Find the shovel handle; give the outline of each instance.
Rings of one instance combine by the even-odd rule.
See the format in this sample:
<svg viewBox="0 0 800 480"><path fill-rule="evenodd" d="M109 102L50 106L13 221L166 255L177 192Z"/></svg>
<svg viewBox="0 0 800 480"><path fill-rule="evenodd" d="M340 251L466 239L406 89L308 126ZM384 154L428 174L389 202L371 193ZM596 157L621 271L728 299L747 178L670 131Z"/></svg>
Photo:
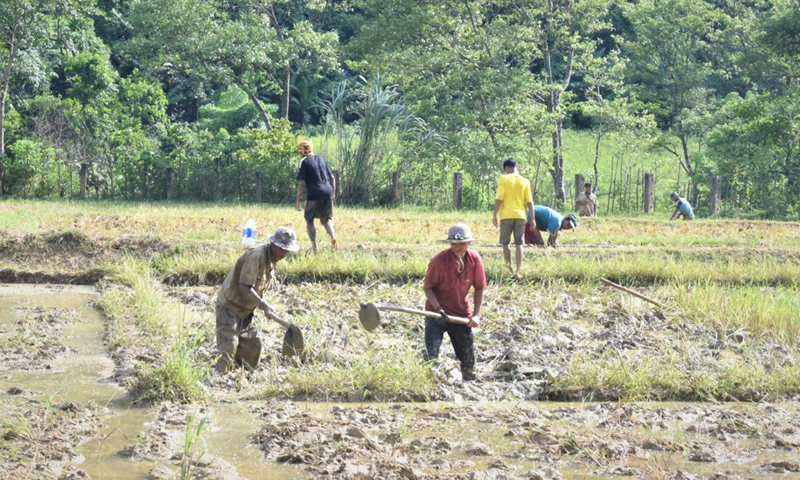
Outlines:
<svg viewBox="0 0 800 480"><path fill-rule="evenodd" d="M415 309L390 305L383 305L375 304L376 308L381 310L394 311L411 314L435 318L442 319L442 315L438 312ZM466 325L470 323L469 319L462 317L447 315L449 323Z"/></svg>

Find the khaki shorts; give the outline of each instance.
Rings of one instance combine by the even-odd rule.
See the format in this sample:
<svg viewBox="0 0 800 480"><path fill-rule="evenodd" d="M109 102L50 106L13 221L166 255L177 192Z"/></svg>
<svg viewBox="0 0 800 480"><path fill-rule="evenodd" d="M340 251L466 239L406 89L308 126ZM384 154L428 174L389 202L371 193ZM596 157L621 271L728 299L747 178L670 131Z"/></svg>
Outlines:
<svg viewBox="0 0 800 480"><path fill-rule="evenodd" d="M310 222L317 218L328 220L332 218L333 203L331 197L319 200L308 200L306 203L304 215L306 221Z"/></svg>
<svg viewBox="0 0 800 480"><path fill-rule="evenodd" d="M523 245L524 232L526 220L522 219L505 219L500 221L500 244L507 245L510 243L511 234L513 231L514 237L514 245Z"/></svg>

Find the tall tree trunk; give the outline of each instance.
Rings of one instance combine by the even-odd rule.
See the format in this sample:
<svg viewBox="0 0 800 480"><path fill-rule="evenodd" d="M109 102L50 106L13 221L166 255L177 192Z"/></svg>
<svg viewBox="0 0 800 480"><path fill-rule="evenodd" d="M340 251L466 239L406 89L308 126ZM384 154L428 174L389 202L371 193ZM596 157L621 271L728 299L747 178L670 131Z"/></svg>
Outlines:
<svg viewBox="0 0 800 480"><path fill-rule="evenodd" d="M566 198L564 180L564 165L562 137L562 127L563 121L559 118L554 123L554 128L552 136L553 154L553 170L552 174L555 188L555 199L562 204L566 202Z"/></svg>
<svg viewBox="0 0 800 480"><path fill-rule="evenodd" d="M283 91L281 97L281 118L288 119L289 113L290 99L291 77L291 64L287 62L287 65L284 71L283 80Z"/></svg>
<svg viewBox="0 0 800 480"><path fill-rule="evenodd" d="M574 51L569 51L564 77L560 84L556 84L552 68L551 57L553 50L548 41L549 28L546 28L543 38L543 51L548 84L550 88L550 98L548 104L548 110L554 118L553 143L553 167L552 174L554 182L556 202L563 205L566 201L564 181L564 164L562 136L563 120L560 110L560 98L569 86L571 80L572 66Z"/></svg>
<svg viewBox="0 0 800 480"><path fill-rule="evenodd" d="M677 133L681 142L683 157L683 162L685 170L691 183L692 204L696 206L698 199L698 188L697 183L695 180L695 172L692 165L689 151L688 142L685 133L681 130Z"/></svg>
<svg viewBox="0 0 800 480"><path fill-rule="evenodd" d="M239 78L235 78L235 83L241 87L246 93L258 111L261 117L265 124L267 131L272 130L272 126L270 118L268 113L264 108L260 101L255 94L251 92L250 88Z"/></svg>
<svg viewBox="0 0 800 480"><path fill-rule="evenodd" d="M12 67L17 51L17 37L19 25L15 23L9 43L9 54L5 71L2 78L2 88L0 91L0 198L3 194L4 166L6 141L5 136L5 130L6 108Z"/></svg>

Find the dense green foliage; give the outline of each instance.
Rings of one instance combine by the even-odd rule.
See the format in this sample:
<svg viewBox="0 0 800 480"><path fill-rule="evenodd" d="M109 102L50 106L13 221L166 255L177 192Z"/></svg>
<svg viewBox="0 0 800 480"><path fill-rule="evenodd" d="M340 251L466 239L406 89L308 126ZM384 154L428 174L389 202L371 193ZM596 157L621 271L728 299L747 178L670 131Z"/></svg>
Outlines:
<svg viewBox="0 0 800 480"><path fill-rule="evenodd" d="M596 184L603 211L641 210L638 179L645 172L656 173L657 208L670 208L664 194L676 189L690 197L702 213L708 208L708 184L714 174L723 177L723 212L785 218L797 215L800 184L800 88L800 6L796 0L757 0L745 3L726 0L536 0L510 1L298 0L197 2L189 0L7 0L0 5L0 194L21 197L89 197L119 199L172 199L290 201L297 158L293 147L301 137L312 137L340 177L343 202L368 205L392 203L391 173L401 172L404 203L434 206L451 206L453 173L463 172L463 206L482 209L491 203L501 160L515 155L535 188L537 202L570 207L572 175L582 174Z"/></svg>

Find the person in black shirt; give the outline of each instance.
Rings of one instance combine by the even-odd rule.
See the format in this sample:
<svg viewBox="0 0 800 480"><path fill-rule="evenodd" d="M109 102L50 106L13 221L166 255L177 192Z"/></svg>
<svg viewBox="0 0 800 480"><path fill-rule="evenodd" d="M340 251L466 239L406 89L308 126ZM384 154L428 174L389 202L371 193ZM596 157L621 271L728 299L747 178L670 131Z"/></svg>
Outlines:
<svg viewBox="0 0 800 480"><path fill-rule="evenodd" d="M298 151L301 157L297 178L298 184L295 207L297 211L301 211L301 202L303 191L307 189L307 198L304 215L311 244L314 252L317 253L316 230L313 219L319 218L321 223L331 238L331 246L332 250L337 250L337 241L332 220L333 206L336 186L334 177L326 161L321 157L314 154L311 140L303 140L298 145Z"/></svg>

